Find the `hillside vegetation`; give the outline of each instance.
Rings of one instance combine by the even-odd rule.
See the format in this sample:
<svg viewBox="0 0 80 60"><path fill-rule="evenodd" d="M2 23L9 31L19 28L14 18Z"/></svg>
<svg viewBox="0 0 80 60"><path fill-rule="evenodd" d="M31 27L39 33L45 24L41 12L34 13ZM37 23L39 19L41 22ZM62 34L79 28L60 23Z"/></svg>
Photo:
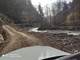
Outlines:
<svg viewBox="0 0 80 60"><path fill-rule="evenodd" d="M50 24L45 24L45 25L39 28L40 29L52 29L50 30L55 29L59 29L72 30L80 30L80 0L73 0L73 2L66 3L68 2L64 1L60 2L62 1L60 0L55 4L53 2L52 6L52 10L53 16L49 16L48 18L50 21L51 22L47 22ZM56 7L56 8L55 9L55 7Z"/></svg>
<svg viewBox="0 0 80 60"><path fill-rule="evenodd" d="M17 0L19 1L15 0L7 0L9 1L5 0L0 0L0 12L2 12L2 13L10 18L10 22L14 24L23 24L27 26L38 26L36 25L40 26L42 20L42 16L41 16L33 5L32 6L31 0Z"/></svg>

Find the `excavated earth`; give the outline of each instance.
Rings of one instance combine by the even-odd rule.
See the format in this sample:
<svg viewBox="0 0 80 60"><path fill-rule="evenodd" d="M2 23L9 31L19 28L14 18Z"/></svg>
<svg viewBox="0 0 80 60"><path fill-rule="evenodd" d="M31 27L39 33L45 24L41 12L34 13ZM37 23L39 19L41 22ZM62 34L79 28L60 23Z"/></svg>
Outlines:
<svg viewBox="0 0 80 60"><path fill-rule="evenodd" d="M5 36L4 41L4 43L1 43L0 46L0 55L2 55L10 52L24 47L39 46L48 46L56 48L69 53L73 53L80 52L80 36L76 36L64 34L62 33L63 34L58 34L44 33L32 32L28 32L27 29L23 28L15 28L14 26L14 28L11 26L7 25L3 25L2 27L4 31L2 34L4 38Z"/></svg>

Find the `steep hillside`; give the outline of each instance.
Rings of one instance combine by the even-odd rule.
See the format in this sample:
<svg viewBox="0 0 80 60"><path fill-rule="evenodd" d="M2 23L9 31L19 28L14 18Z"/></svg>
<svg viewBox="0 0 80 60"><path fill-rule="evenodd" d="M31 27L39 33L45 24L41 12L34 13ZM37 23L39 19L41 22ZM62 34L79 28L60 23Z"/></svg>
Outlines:
<svg viewBox="0 0 80 60"><path fill-rule="evenodd" d="M2 24L6 23L5 24L13 23L13 21L11 21L11 19L3 13L0 11L0 20L2 23Z"/></svg>
<svg viewBox="0 0 80 60"><path fill-rule="evenodd" d="M32 5L31 0L17 0L19 1L15 0L7 0L9 1L6 0L2 1L4 0L0 0L0 11L4 13L6 15L11 19L11 22L18 24L26 24L26 26L32 26L36 25L36 26L40 24L42 19L41 20L42 16L40 16L40 15L37 11L35 7Z"/></svg>
<svg viewBox="0 0 80 60"><path fill-rule="evenodd" d="M68 20L67 20L69 25L80 26L80 0L73 0L71 8L71 11L68 16Z"/></svg>

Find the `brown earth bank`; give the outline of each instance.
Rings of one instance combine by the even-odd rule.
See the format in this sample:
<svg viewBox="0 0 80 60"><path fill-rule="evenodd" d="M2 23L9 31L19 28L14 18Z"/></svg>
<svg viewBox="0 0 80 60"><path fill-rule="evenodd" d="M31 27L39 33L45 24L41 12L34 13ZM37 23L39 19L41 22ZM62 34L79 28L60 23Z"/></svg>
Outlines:
<svg viewBox="0 0 80 60"><path fill-rule="evenodd" d="M80 26L51 26L53 27L49 26L43 27L43 26L38 29L39 30L72 30L73 31L78 30L79 31L80 30Z"/></svg>
<svg viewBox="0 0 80 60"><path fill-rule="evenodd" d="M58 34L44 33L32 33L34 32L30 33L30 34L34 35L39 38L44 42L48 45L46 46L48 46L59 49L60 50L70 53L75 53L80 52L80 36L71 36L73 35L69 36L66 34L61 33L63 34Z"/></svg>
<svg viewBox="0 0 80 60"><path fill-rule="evenodd" d="M27 29L23 28L20 28L7 25L3 25L3 28L8 34L7 33L8 37L6 40L7 41L2 44L0 44L0 55L2 55L10 52L24 47L39 46L48 46L59 49L63 51L70 52L68 53L73 53L80 52L80 36L71 36L73 35L68 36L67 34L63 34L62 32L62 34L58 34L44 33L40 33L28 32Z"/></svg>
<svg viewBox="0 0 80 60"><path fill-rule="evenodd" d="M0 55L2 55L10 52L24 47L36 46L40 45L38 46L44 46L44 43L38 38L33 35L23 33L16 30L10 26L8 25L4 25L2 26L3 30L5 30L8 34L8 38L5 40L7 41L1 44L0 45Z"/></svg>
<svg viewBox="0 0 80 60"><path fill-rule="evenodd" d="M21 31L27 34L30 34L35 36L45 43L46 45L47 46L48 46L59 49L63 51L70 52L68 53L73 53L80 52L80 36L67 35L66 33L55 34L47 33L43 33L31 32L27 32L27 31L24 27L23 29L19 29L19 31Z"/></svg>
<svg viewBox="0 0 80 60"><path fill-rule="evenodd" d="M45 33L31 32L27 32L28 29L24 28L20 29L16 29L27 34L33 35L38 38L44 43L45 43L46 46L48 46L59 49L63 51L70 52L68 53L73 53L80 52L80 36L67 35L66 33L54 34L49 33Z"/></svg>

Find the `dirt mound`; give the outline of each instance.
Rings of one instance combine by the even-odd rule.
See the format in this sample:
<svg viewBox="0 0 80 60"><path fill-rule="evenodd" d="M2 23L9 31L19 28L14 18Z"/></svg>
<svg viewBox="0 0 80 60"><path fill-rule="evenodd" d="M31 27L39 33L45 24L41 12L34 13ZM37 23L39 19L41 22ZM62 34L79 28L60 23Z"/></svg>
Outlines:
<svg viewBox="0 0 80 60"><path fill-rule="evenodd" d="M8 33L9 33L10 36L9 37L8 43L5 43L3 44L4 46L0 52L0 55L2 55L15 50L21 48L26 47L39 45L37 46L43 46L44 45L43 42L39 41L41 40L36 37L32 35L27 34L17 31L13 28L7 25L3 25L3 29Z"/></svg>

